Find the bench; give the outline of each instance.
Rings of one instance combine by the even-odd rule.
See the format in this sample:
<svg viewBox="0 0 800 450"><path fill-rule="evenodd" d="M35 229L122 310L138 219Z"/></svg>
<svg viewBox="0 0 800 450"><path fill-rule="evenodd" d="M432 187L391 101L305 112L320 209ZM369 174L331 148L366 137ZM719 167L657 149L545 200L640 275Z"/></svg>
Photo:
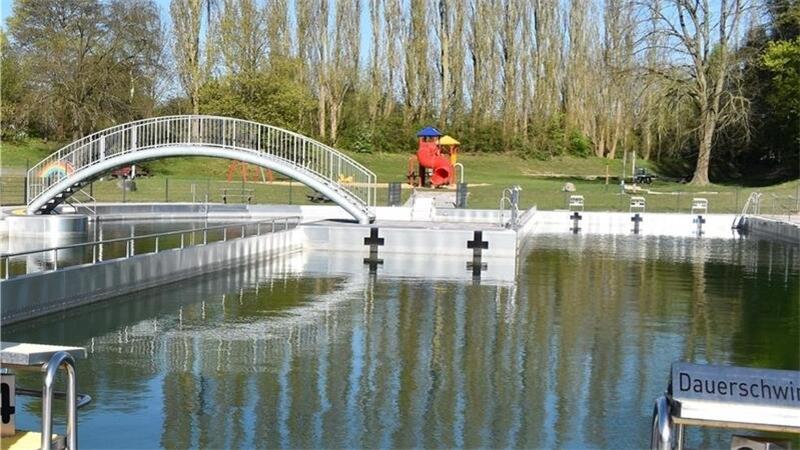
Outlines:
<svg viewBox="0 0 800 450"><path fill-rule="evenodd" d="M681 450L683 443L684 427L689 425L789 433L800 433L800 371L760 369L726 366L700 365L676 361L672 366L667 392L656 400L653 416L651 442L651 449L669 449L676 447Z"/></svg>
<svg viewBox="0 0 800 450"><path fill-rule="evenodd" d="M576 210L584 211L584 197L581 195L570 195L569 200L568 207L569 211L578 211Z"/></svg>
<svg viewBox="0 0 800 450"><path fill-rule="evenodd" d="M708 200L705 198L693 198L691 205L691 213L693 214L697 213L698 214L702 213L704 214L708 212Z"/></svg>
<svg viewBox="0 0 800 450"><path fill-rule="evenodd" d="M644 212L645 210L646 201L644 197L638 196L632 196L630 199L630 212L634 212L634 210L641 211L639 212Z"/></svg>

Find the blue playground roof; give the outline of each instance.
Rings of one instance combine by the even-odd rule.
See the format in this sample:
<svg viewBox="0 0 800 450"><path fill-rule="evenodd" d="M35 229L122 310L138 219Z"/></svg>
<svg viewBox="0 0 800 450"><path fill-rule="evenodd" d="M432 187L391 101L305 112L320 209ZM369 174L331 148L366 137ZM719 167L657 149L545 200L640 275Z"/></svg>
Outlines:
<svg viewBox="0 0 800 450"><path fill-rule="evenodd" d="M439 130L434 127L425 127L418 132L416 136L419 137L440 137L443 135Z"/></svg>

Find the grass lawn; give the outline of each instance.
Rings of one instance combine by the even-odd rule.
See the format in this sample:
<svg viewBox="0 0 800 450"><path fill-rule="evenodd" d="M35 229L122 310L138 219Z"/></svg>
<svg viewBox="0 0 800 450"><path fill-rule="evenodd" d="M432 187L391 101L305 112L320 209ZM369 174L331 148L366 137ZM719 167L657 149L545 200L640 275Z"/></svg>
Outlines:
<svg viewBox="0 0 800 450"><path fill-rule="evenodd" d="M465 179L470 184L468 204L472 208L498 208L502 189L512 185L520 185L523 189L521 199L524 209L535 205L541 209L565 209L569 193L562 192L563 183L570 182L575 185L577 192L585 197L586 210L628 211L630 195L621 195L617 178L622 171L622 161L591 157L587 158L562 157L545 161L522 159L512 155L484 154L462 154L459 158L465 169ZM244 188L245 198L251 194L253 203L282 203L307 204L310 190L298 183L247 183L244 187L238 174L232 183L225 182L229 160L199 157L195 158L172 158L145 163L153 176L137 179L137 192L124 193L124 200L134 202L157 201L203 201L207 193L211 202L221 202L223 193L227 189L228 202L240 202ZM692 197L708 198L711 212L739 212L750 193L757 190L767 195L762 203L768 208L774 203L775 212L797 207L788 200L771 200L775 197L797 196L800 185L799 180L762 188L749 188L733 185L713 185L700 188L684 184L657 180L640 194L647 198L647 211L689 212ZM0 204L20 203L22 198L21 175L27 160L32 164L60 146L32 139L24 144L1 144L0 165L15 177L4 175L0 185ZM406 153L351 154L354 158L375 172L379 182L404 181L409 157L413 154L411 149ZM123 194L114 181L98 181L92 187L93 195L100 201L123 201ZM385 204L387 193L385 187L380 187L377 194L378 204ZM410 190L403 189L404 200L410 195ZM613 177L605 184L605 173ZM251 177L258 174L258 170L251 170Z"/></svg>
<svg viewBox="0 0 800 450"><path fill-rule="evenodd" d="M0 142L0 166L4 169L25 169L26 165L32 166L62 146L60 143L48 142L38 139L32 139L24 142Z"/></svg>

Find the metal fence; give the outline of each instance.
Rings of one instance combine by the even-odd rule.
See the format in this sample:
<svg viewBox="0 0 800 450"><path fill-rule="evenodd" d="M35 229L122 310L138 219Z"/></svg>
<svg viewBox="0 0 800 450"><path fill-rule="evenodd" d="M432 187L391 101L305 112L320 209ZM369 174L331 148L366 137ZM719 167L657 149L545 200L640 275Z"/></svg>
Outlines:
<svg viewBox="0 0 800 450"><path fill-rule="evenodd" d="M19 275L31 273L30 268L39 267L38 271L55 270L66 267L120 258L125 258L144 253L157 253L161 251L195 245L205 245L210 243L255 236L295 228L300 222L300 216L290 216L253 222L244 222L140 235L132 235L126 237L109 239L31 250L0 255L3 266L2 279L9 279Z"/></svg>

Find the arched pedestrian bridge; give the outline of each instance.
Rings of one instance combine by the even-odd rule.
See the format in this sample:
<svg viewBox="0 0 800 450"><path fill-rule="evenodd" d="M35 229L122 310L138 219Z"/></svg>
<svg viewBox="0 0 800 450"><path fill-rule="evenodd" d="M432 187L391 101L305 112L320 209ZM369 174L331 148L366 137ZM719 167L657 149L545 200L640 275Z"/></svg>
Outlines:
<svg viewBox="0 0 800 450"><path fill-rule="evenodd" d="M361 223L369 223L375 218L371 208L375 205L375 174L348 156L335 149L302 135L276 127L232 118L212 116L169 116L146 119L115 126L85 137L68 145L36 164L27 174L27 214L46 214L94 179L115 168L149 160L180 156L205 156L236 160L273 170L296 180L321 193L346 210Z"/></svg>

